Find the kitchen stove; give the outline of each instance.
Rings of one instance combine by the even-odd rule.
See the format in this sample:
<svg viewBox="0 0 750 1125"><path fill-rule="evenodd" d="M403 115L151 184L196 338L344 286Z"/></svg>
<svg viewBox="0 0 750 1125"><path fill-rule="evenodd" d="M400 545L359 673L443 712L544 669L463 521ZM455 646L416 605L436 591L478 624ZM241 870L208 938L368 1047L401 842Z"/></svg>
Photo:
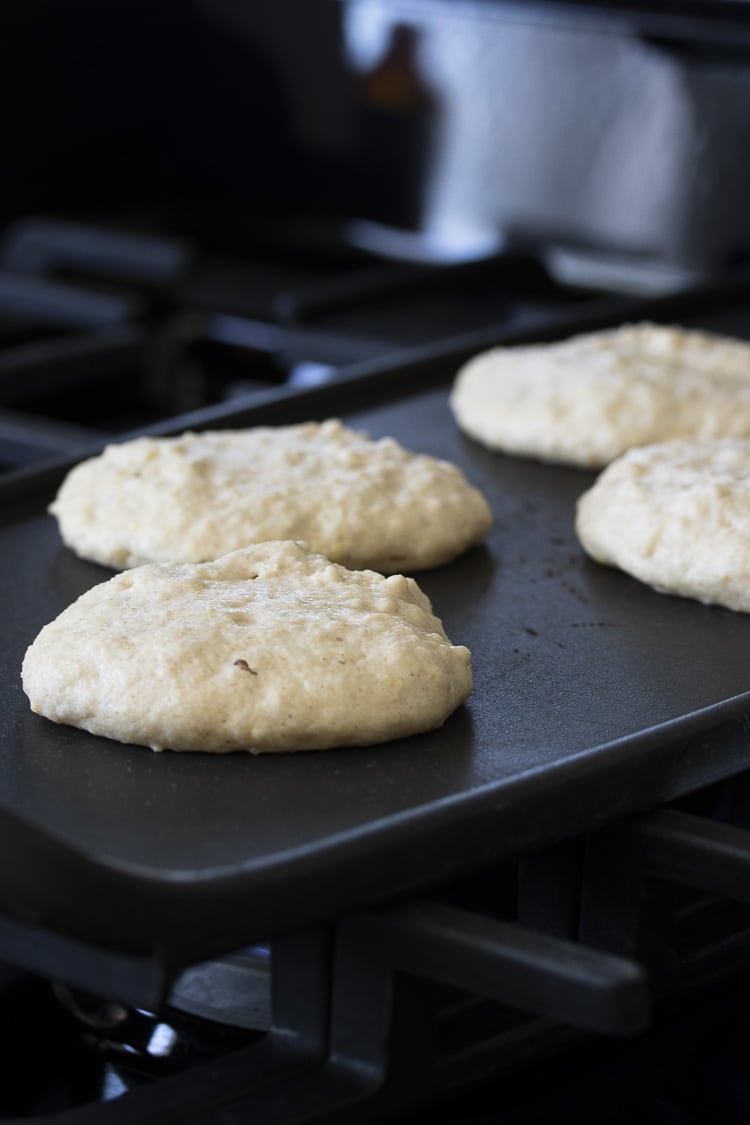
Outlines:
<svg viewBox="0 0 750 1125"><path fill-rule="evenodd" d="M377 984L388 988L388 1005L370 1005L360 983L338 1009L347 1043L370 1049L357 1058L324 1060L312 1038L294 1055L286 1041L293 1029L275 1026L271 1011L270 946L256 946L186 971L178 979L166 1003L155 1012L112 1002L6 967L0 989L5 1014L2 1119L77 1122L393 1121L421 1125L459 1121L529 1125L553 1113L558 1120L621 1125L637 1120L652 1125L746 1122L750 1096L743 1047L748 1031L750 907L733 906L710 895L680 892L665 882L652 891L645 914L656 913L661 941L669 934L669 967L655 960L653 1026L639 1032L596 1034L415 978L392 979L393 965L378 965ZM517 898L515 874L508 867L487 871L435 892L434 902L449 904L442 920L450 926L450 907L471 905L477 919L495 915L498 897L508 905ZM279 963L301 989L312 964L298 943L290 963L277 945ZM693 806L726 805L729 787L722 786L691 801ZM309 1006L295 1014L296 1032L317 1012L317 998L305 994ZM348 990L354 985L338 951L336 965ZM683 812L688 835L703 819ZM275 1017L294 1004L276 994ZM633 830L662 828L658 815ZM387 1036L387 1066L376 1041ZM559 857L548 854L541 864L559 867ZM28 1058L34 1059L35 1082L28 1082ZM575 991L570 996L572 1019L576 1019ZM366 979L369 972L357 963L355 971ZM577 904L568 886L570 911ZM368 956L381 960L366 941ZM399 940L414 940L406 929Z"/></svg>
<svg viewBox="0 0 750 1125"><path fill-rule="evenodd" d="M355 821L333 830L348 843L323 876L304 870L304 846L288 845L301 864L287 885L262 879L247 891L258 910L235 913L210 895L193 906L168 847L162 883L149 890L144 854L117 856L121 796L109 790L85 750L76 759L77 781L60 774L55 749L13 721L0 734L12 751L5 763L30 803L19 812L3 794L0 938L3 1058L0 1121L149 1123L494 1122L518 1125L549 1115L585 1123L747 1121L750 1090L737 1044L746 1040L750 957L749 704L740 675L730 698L701 699L671 720L658 715L632 736L613 729L607 771L588 773L586 752L550 772L551 799L531 792L515 811L511 790L476 802L472 818L453 816L450 780L429 798L442 817L437 832L407 824L405 807L362 807L403 834L372 854ZM495 341L546 338L648 314L660 319L703 318L718 328L742 332L750 295L747 278L658 299L623 297L558 283L531 257L510 254L449 267L386 262L352 248L329 232L252 231L231 254L221 240L29 218L7 230L0 255L0 455L10 508L52 485L68 462L135 428L164 433L191 425L225 425L363 408L401 392L415 394L416 427L430 431L434 394L462 358ZM89 800L113 799L98 826L103 850L67 835L62 818L40 827L38 797L61 783L60 803L91 820ZM733 616L709 610L704 643L739 659ZM63 599L105 572L79 573L58 559L52 570ZM526 660L545 626L549 605L524 624ZM491 577L486 557L466 563L479 595ZM206 806L188 815L210 821L221 801L207 778ZM562 589L580 602L575 563L568 558ZM269 773L268 799L283 817L286 795ZM452 730L463 756L471 735L460 719ZM196 886L223 869L210 852ZM19 744L34 760L28 776L13 756ZM519 787L544 763L520 761ZM433 580L443 606L451 582L444 572ZM360 754L373 777L394 768ZM77 810L65 784L89 786ZM95 903L112 894L112 928ZM563 470L553 487L570 493L574 485ZM509 828L496 831L502 808L511 809ZM187 761L175 788L202 765ZM438 746L434 769L452 770ZM149 823L145 836L159 844L161 829ZM112 934L130 914L120 944ZM563 544L550 526L552 550Z"/></svg>
<svg viewBox="0 0 750 1125"><path fill-rule="evenodd" d="M0 243L0 468L12 468L210 404L247 398L274 387L315 385L343 367L433 340L437 323L441 336L457 335L496 323L518 326L593 297L593 291L555 284L533 259L520 256L495 257L445 268L384 261L347 243L343 228L271 229L234 237L231 253L221 233L203 233L199 248L194 236L155 233L32 217L14 222Z"/></svg>

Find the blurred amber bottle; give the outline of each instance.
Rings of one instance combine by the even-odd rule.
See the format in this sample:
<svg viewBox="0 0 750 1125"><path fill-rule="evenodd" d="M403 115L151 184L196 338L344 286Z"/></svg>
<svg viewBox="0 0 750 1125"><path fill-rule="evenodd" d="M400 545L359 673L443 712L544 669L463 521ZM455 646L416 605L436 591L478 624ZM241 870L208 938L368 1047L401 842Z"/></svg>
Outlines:
<svg viewBox="0 0 750 1125"><path fill-rule="evenodd" d="M397 24L392 27L387 47L376 65L358 76L358 100L360 120L357 166L362 211L366 218L399 228L419 229L438 108L437 98L419 67L419 31L411 25Z"/></svg>

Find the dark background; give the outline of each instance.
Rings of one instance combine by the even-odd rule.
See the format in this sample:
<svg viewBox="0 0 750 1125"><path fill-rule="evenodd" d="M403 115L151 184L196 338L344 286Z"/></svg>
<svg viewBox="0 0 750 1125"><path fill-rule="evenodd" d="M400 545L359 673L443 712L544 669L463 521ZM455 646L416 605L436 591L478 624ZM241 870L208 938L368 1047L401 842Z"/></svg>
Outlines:
<svg viewBox="0 0 750 1125"><path fill-rule="evenodd" d="M6 0L0 11L0 137L4 156L0 190L0 224L30 213L117 216L140 227L186 229L201 216L233 223L270 214L369 218L417 230L426 221L422 202L436 183L443 185L437 224L459 222L524 244L594 249L690 269L713 269L746 257L750 239L746 202L750 181L750 6L740 1L686 4L420 3L379 4L371 0L282 0L272 3L123 0ZM396 23L413 35L406 64L413 81L398 93L374 81ZM381 28L359 52L352 49L352 26L379 20Z"/></svg>

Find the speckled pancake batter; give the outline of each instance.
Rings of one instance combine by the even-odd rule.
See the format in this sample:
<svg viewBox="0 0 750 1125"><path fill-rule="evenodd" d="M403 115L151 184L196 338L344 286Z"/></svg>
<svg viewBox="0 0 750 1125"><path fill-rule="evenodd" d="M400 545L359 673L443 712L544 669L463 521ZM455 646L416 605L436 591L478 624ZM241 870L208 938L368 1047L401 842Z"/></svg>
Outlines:
<svg viewBox="0 0 750 1125"><path fill-rule="evenodd" d="M593 486L579 499L575 526L582 545L593 559L619 568L662 592L684 596L750 613L750 440L720 439L709 441L674 441L631 450L608 466Z"/></svg>
<svg viewBox="0 0 750 1125"><path fill-rule="evenodd" d="M385 573L407 572L441 565L483 540L493 521L486 499L468 483L458 466L429 456L410 453L390 437L376 441L333 420L291 426L194 433L172 438L143 437L108 447L101 455L79 464L68 474L50 510L57 518L63 541L81 557L120 569L151 562L204 562L253 543L278 539L304 540L314 550L350 567L369 567Z"/></svg>
<svg viewBox="0 0 750 1125"><path fill-rule="evenodd" d="M680 438L750 437L750 343L713 334L641 322L548 344L497 348L474 357L458 372L450 401L458 426L469 436L496 451L586 467L601 467L631 447Z"/></svg>
<svg viewBox="0 0 750 1125"><path fill-rule="evenodd" d="M470 650L451 644L425 595L412 578L347 570L295 542L267 542L204 564L152 565L130 570L92 588L43 629L27 651L21 674L33 712L124 743L143 744L154 749L267 752L305 750L378 743L438 727L471 694L472 680Z"/></svg>

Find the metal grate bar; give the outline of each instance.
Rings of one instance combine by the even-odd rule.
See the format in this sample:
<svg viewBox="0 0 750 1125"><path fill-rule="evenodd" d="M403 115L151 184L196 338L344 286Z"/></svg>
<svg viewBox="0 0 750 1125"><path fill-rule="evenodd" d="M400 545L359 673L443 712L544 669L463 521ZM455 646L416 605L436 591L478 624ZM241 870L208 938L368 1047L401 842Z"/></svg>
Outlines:
<svg viewBox="0 0 750 1125"><path fill-rule="evenodd" d="M353 926L363 947L397 971L404 971L586 1029L610 1033L632 1033L646 1026L649 1020L648 990L643 970L632 961L482 915L430 901L419 901L374 914L363 915L347 924L351 934Z"/></svg>
<svg viewBox="0 0 750 1125"><path fill-rule="evenodd" d="M673 809L663 809L640 818L625 827L635 844L643 849L643 855L649 874L673 880L742 902L750 902L750 831Z"/></svg>

